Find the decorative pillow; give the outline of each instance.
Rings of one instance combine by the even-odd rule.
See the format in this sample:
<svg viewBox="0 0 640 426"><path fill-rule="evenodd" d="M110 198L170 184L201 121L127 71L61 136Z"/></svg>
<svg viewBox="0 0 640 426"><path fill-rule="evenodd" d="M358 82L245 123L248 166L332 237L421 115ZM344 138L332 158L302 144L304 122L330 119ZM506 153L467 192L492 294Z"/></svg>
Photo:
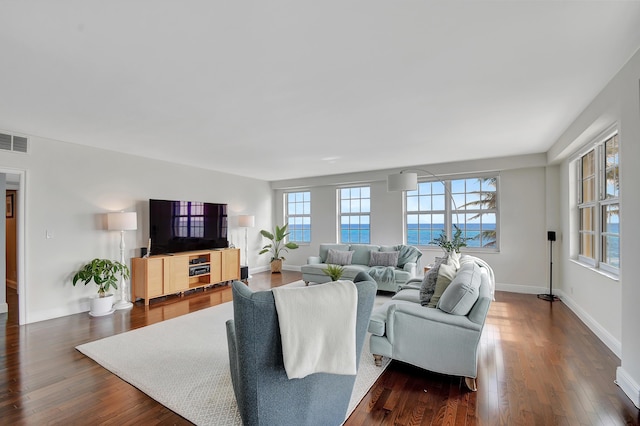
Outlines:
<svg viewBox="0 0 640 426"><path fill-rule="evenodd" d="M398 251L386 252L382 252L370 251L370 258L368 266L390 266L397 267L399 253Z"/></svg>
<svg viewBox="0 0 640 426"><path fill-rule="evenodd" d="M475 264L467 264L463 265L451 283L446 289L439 300L437 307L445 312L455 315L467 315L475 304L479 296L479 289L481 282L481 271L479 265Z"/></svg>
<svg viewBox="0 0 640 426"><path fill-rule="evenodd" d="M442 263L446 262L447 258L443 257L444 258L437 258L432 268L428 271L423 280L421 285L420 292L420 302L422 306L427 306L434 293L435 288L439 269Z"/></svg>
<svg viewBox="0 0 640 426"><path fill-rule="evenodd" d="M454 265L450 264L450 261L442 264L439 269L433 296L431 298L429 302L428 306L433 308L437 307L438 302L444 292L456 276L457 269Z"/></svg>
<svg viewBox="0 0 640 426"><path fill-rule="evenodd" d="M353 251L346 251L331 249L328 250L327 258L325 263L329 264L342 265L350 265L352 260Z"/></svg>

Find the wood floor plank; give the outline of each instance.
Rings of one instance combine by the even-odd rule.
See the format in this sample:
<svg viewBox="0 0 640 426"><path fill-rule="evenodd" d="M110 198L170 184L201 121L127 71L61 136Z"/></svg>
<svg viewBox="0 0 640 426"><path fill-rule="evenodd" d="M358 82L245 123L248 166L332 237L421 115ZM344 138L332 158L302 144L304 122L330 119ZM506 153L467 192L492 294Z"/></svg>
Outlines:
<svg viewBox="0 0 640 426"><path fill-rule="evenodd" d="M433 373L394 360L357 407L345 425L451 425L462 426L485 425L640 425L640 412L614 383L615 371L621 361L561 302L548 303L531 295L497 292L488 315L478 354L478 392L468 392L459 378ZM173 296L157 299L149 307L137 302L131 311L118 311L110 317L91 318L85 313L23 326L17 326L17 296L8 289L9 314L0 314L0 424L31 425L189 425L189 422L109 372L76 350L77 345L149 325L212 306L219 298L209 291L198 291L183 297ZM255 290L264 290L301 279L300 272L283 271L282 274L259 273L254 275L249 286Z"/></svg>

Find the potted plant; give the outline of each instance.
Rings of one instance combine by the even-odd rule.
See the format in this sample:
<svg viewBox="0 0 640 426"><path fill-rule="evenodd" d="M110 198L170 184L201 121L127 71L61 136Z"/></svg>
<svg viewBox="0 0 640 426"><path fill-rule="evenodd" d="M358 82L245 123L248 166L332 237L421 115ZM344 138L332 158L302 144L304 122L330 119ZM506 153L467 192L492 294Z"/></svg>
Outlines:
<svg viewBox="0 0 640 426"><path fill-rule="evenodd" d="M281 272L282 266L282 261L287 259L281 254L299 247L295 242L286 242L284 241L289 234L287 231L288 223L280 227L277 224L273 233L266 230L261 230L260 232L263 237L269 239L271 242L263 247L259 254L271 253L271 259L270 264L272 273L277 273Z"/></svg>
<svg viewBox="0 0 640 426"><path fill-rule="evenodd" d="M123 277L124 279L128 279L130 274L127 266L119 262L106 259L100 259L96 258L82 267L73 277L73 283L74 287L78 282L83 282L85 286L92 281L98 286L98 295L91 299L91 306L90 315L95 316L102 316L113 312L113 294L107 293L112 286L116 290L119 277Z"/></svg>
<svg viewBox="0 0 640 426"><path fill-rule="evenodd" d="M453 239L449 240L444 230L442 230L440 236L430 242L430 244L434 244L439 246L444 250L446 254L450 254L453 252L460 253L460 247L466 247L466 241L471 238L462 237L462 231L457 225L453 225L455 230L453 235Z"/></svg>
<svg viewBox="0 0 640 426"><path fill-rule="evenodd" d="M344 267L339 265L329 264L324 270L323 268L323 272L330 277L332 281L336 281L340 279L341 278L344 271Z"/></svg>

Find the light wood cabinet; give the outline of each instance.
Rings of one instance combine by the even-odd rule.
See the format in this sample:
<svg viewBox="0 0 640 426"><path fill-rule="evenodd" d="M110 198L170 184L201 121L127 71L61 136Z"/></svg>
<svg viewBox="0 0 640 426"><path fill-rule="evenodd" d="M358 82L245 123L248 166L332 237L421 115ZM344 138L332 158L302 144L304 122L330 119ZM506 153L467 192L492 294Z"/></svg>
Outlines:
<svg viewBox="0 0 640 426"><path fill-rule="evenodd" d="M182 294L187 291L199 288L216 285L240 279L240 249L224 249L216 250L180 253L173 255L152 256L148 258L132 258L132 284L134 300L139 298L144 299L145 305L149 305L149 300L153 298L173 294Z"/></svg>
<svg viewBox="0 0 640 426"><path fill-rule="evenodd" d="M182 255L176 255L164 258L164 271L163 280L164 293L168 294L182 292L189 289L189 257Z"/></svg>
<svg viewBox="0 0 640 426"><path fill-rule="evenodd" d="M221 281L240 280L240 260L239 249L237 249L237 254L230 250L221 252L221 274L222 272Z"/></svg>

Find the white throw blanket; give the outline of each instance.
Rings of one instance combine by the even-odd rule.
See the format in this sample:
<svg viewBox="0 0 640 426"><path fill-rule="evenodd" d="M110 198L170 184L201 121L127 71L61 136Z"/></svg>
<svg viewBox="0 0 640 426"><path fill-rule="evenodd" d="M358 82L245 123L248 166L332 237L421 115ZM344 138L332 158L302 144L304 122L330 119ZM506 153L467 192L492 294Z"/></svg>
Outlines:
<svg viewBox="0 0 640 426"><path fill-rule="evenodd" d="M479 266L486 269L485 270L488 275L490 284L490 291L491 299L495 302L495 278L494 273L492 269L487 262L475 256L465 255L466 258L471 259Z"/></svg>
<svg viewBox="0 0 640 426"><path fill-rule="evenodd" d="M289 379L306 377L311 374L320 372L336 374L353 375L357 374L356 361L356 336L357 302L358 296L355 284L350 281L339 281L299 288L283 287L272 288L278 317L282 344L284 366Z"/></svg>

